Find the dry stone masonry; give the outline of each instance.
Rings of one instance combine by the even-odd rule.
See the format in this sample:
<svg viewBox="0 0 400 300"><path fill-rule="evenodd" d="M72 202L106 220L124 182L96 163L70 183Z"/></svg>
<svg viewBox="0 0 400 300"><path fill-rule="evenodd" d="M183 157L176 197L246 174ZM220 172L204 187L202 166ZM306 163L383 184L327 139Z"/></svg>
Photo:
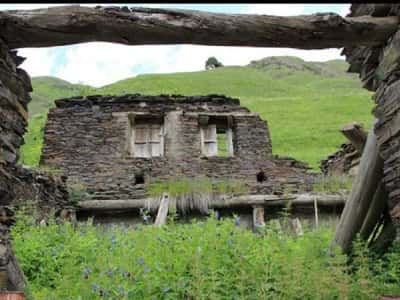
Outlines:
<svg viewBox="0 0 400 300"><path fill-rule="evenodd" d="M389 195L389 210L391 213L392 220L397 230L397 239L400 240L400 214L395 212L400 211L400 142L400 70L400 31L398 31L381 46L369 47L345 47L343 53L350 65L349 72L355 72L360 74L360 78L367 89L375 92L374 99L377 104L374 113L378 120L375 128L381 155L384 160L384 181L385 187ZM370 15L375 17L394 16L400 16L400 4L352 4L350 17L357 16L365 16Z"/></svg>
<svg viewBox="0 0 400 300"><path fill-rule="evenodd" d="M253 193L282 193L289 188L294 192L307 185L307 166L290 158L273 158L267 123L258 116L240 105L238 100L219 95L197 96L188 97L177 95L147 96L135 94L119 96L88 96L84 98L61 99L56 101L56 108L50 110L45 130L44 145L40 164L65 171L70 185L83 184L94 200L139 199L147 196L143 184L160 180L172 180L182 178L210 177L216 179L235 179L247 184ZM269 179L261 183L257 181L256 174L263 169Z"/></svg>
<svg viewBox="0 0 400 300"><path fill-rule="evenodd" d="M56 178L42 172L32 170L16 164L19 157L19 149L22 143L28 120L27 105L31 99L29 94L32 90L30 79L26 72L18 67L24 59L17 55L16 51L10 51L5 43L0 38L0 216L0 273L8 274L7 283L9 289L22 289L24 285L24 279L10 248L9 233L9 227L14 221L13 207L25 205L29 199L43 217L48 213L59 213L65 208L69 208L68 197L64 178Z"/></svg>

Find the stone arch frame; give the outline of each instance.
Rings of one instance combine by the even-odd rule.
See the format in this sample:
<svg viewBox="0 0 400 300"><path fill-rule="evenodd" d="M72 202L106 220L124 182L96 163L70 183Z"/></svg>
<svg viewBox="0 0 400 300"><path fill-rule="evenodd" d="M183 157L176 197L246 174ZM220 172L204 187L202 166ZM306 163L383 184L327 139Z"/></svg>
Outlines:
<svg viewBox="0 0 400 300"><path fill-rule="evenodd" d="M24 59L18 56L14 48L55 46L94 41L103 41L134 45L153 44L178 44L187 43L207 45L273 47L286 47L306 49L338 48L344 47L343 53L350 65L349 72L359 73L364 87L375 92L374 99L377 105L373 112L378 120L374 127L380 154L383 159L383 181L389 196L388 204L392 221L397 231L396 238L400 241L400 167L400 100L400 35L399 25L400 4L352 4L350 16L343 18L334 14L320 14L308 16L290 17L255 16L215 14L191 11L178 10L172 11L157 9L105 7L87 8L74 6L28 11L12 11L0 12L0 93L0 117L4 120L0 127L0 202L3 215L7 216L5 205L13 200L13 193L8 189L13 178L18 157L18 149L22 143L28 120L27 107L32 89L29 76L26 72L18 67ZM1 262L9 273L10 285L21 290L24 286L23 276L9 247L7 223L0 223L0 229L3 238L0 246L4 249Z"/></svg>

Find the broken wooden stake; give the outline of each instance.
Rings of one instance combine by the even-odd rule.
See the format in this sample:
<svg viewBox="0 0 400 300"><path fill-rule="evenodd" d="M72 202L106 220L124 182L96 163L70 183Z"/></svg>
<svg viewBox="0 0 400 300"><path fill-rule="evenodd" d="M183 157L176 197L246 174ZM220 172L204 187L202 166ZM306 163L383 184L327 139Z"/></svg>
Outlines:
<svg viewBox="0 0 400 300"><path fill-rule="evenodd" d="M362 129L361 125L360 125L356 123L352 123L344 126L341 131L343 134L351 143L357 150L361 155L367 138L367 133Z"/></svg>
<svg viewBox="0 0 400 300"><path fill-rule="evenodd" d="M159 208L154 225L159 226L164 225L166 222L168 213L169 205L169 197L167 193L164 193L161 200Z"/></svg>
<svg viewBox="0 0 400 300"><path fill-rule="evenodd" d="M368 212L373 196L382 177L383 161L380 156L379 152L379 148L377 144L377 138L374 131L374 124L368 134L367 141L362 155L358 173L353 184L352 189L341 216L336 232L335 236L332 242L332 247L338 245L342 248L343 252L348 253L351 247L351 243L360 229Z"/></svg>
<svg viewBox="0 0 400 300"><path fill-rule="evenodd" d="M373 231L381 216L383 212L388 200L388 196L384 186L383 182L381 181L378 186L377 190L376 190L365 218L362 226L360 232L360 237L365 240L367 240Z"/></svg>
<svg viewBox="0 0 400 300"><path fill-rule="evenodd" d="M302 236L304 234L301 223L299 219L300 218L295 218L291 220L290 221L291 227L296 236Z"/></svg>
<svg viewBox="0 0 400 300"><path fill-rule="evenodd" d="M259 229L265 227L264 214L264 207L262 206L253 206L253 222L254 230L258 230Z"/></svg>
<svg viewBox="0 0 400 300"><path fill-rule="evenodd" d="M315 196L314 201L314 205L315 221L315 227L318 227L319 223L318 216L318 208L317 199Z"/></svg>
<svg viewBox="0 0 400 300"><path fill-rule="evenodd" d="M371 242L370 247L373 251L378 252L384 252L391 243L395 238L396 234L396 230L391 220L388 220L384 225L380 232L378 236L375 240Z"/></svg>

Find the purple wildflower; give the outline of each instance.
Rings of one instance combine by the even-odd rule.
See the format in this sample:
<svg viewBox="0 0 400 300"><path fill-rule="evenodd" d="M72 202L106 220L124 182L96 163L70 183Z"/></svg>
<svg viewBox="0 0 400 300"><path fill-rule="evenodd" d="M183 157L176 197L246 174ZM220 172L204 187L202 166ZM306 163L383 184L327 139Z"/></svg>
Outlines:
<svg viewBox="0 0 400 300"><path fill-rule="evenodd" d="M143 265L144 263L144 262L143 258L139 256L137 259L137 264L139 265Z"/></svg>
<svg viewBox="0 0 400 300"><path fill-rule="evenodd" d="M130 277L130 273L122 270L121 273L122 276L125 277Z"/></svg>
<svg viewBox="0 0 400 300"><path fill-rule="evenodd" d="M164 287L162 291L164 292L162 293L166 293L170 291L170 287Z"/></svg>
<svg viewBox="0 0 400 300"><path fill-rule="evenodd" d="M235 224L236 226L240 226L240 217L235 217Z"/></svg>
<svg viewBox="0 0 400 300"><path fill-rule="evenodd" d="M85 279L88 279L89 275L91 271L89 267L85 266L83 270L83 275Z"/></svg>
<svg viewBox="0 0 400 300"><path fill-rule="evenodd" d="M120 286L118 286L117 288L118 292L122 295L120 296L128 296L128 293L125 289Z"/></svg>
<svg viewBox="0 0 400 300"><path fill-rule="evenodd" d="M93 292L95 292L100 288L99 285L98 286L95 282L94 284L93 282L92 287Z"/></svg>
<svg viewBox="0 0 400 300"><path fill-rule="evenodd" d="M113 272L112 269L109 269L105 271L105 274L109 276L110 277L112 277Z"/></svg>

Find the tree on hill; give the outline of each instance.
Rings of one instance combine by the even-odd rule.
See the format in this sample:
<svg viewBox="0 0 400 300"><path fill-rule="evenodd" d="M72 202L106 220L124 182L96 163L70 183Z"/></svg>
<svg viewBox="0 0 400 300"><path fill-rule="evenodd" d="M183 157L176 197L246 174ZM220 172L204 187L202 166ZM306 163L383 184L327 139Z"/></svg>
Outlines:
<svg viewBox="0 0 400 300"><path fill-rule="evenodd" d="M224 66L223 65L222 63L218 61L215 57L209 57L206 62L205 65L206 70L214 69L220 67Z"/></svg>

